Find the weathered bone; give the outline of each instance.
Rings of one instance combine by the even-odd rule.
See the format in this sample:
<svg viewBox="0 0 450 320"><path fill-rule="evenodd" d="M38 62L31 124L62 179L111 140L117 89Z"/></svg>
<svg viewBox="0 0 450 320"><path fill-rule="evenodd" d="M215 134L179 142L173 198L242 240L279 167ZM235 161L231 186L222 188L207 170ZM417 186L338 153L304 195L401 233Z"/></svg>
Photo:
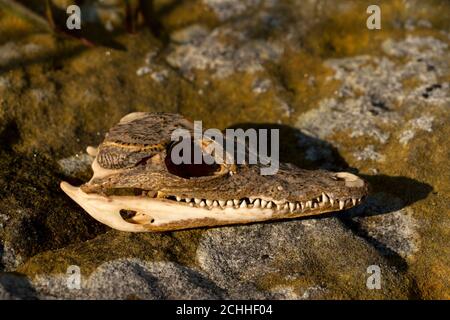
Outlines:
<svg viewBox="0 0 450 320"><path fill-rule="evenodd" d="M86 152L94 158L92 163L93 175L89 181L80 187L75 187L65 182L60 183L62 190L97 220L117 230L132 232L167 231L199 227L249 223L322 214L328 212L346 209L361 203L361 198L368 194L368 186L362 179L353 174L345 172L332 173L321 170L314 171L304 170L288 164L281 164L278 173L273 176L260 176L259 165L239 164L231 163L212 175L203 175L190 178L169 170L166 161L171 144L170 133L176 128L192 129L191 123L180 115L164 113L133 113L122 118L119 123L110 130L98 148L88 147ZM139 191L139 195L107 195L119 189L134 190Z"/></svg>

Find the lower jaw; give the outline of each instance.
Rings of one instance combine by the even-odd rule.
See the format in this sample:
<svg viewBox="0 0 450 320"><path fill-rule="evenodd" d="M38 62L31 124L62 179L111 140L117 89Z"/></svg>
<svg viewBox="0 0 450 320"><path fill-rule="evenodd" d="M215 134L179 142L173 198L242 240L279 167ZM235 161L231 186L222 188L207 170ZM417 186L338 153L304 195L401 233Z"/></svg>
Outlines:
<svg viewBox="0 0 450 320"><path fill-rule="evenodd" d="M156 198L129 196L112 196L106 197L101 195L84 193L80 188L72 186L65 182L61 182L61 189L76 202L96 220L118 230L132 232L152 232L169 231L201 227L211 227L225 225L244 224L272 220L287 219L321 214L339 210L335 207L309 208L302 210L296 210L292 212L288 209L250 208L235 208L231 207L219 208L200 208L178 203L175 201ZM121 214L123 211L132 212L131 217L124 219Z"/></svg>

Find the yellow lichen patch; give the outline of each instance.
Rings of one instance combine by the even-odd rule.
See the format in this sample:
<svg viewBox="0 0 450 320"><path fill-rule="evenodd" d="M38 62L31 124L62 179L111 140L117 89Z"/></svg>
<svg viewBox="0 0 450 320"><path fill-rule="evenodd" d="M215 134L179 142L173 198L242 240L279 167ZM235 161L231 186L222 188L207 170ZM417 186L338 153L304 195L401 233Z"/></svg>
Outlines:
<svg viewBox="0 0 450 320"><path fill-rule="evenodd" d="M297 277L294 279L285 277L281 277L276 273L268 273L262 277L259 283L260 289L275 293L283 289L285 290L288 288L291 292L291 296L287 298L295 299L304 298L310 298L307 292L309 288L313 288L318 285L310 278L306 277Z"/></svg>
<svg viewBox="0 0 450 320"><path fill-rule="evenodd" d="M355 4L354 2L348 5L353 9L340 11L335 9L327 11L324 19L315 26L307 36L305 40L305 46L312 54L324 57L337 57L358 55L369 52L375 52L379 50L379 43L387 37L386 32L382 30L378 30L368 31L366 24L367 14L365 13L367 6L361 2Z"/></svg>

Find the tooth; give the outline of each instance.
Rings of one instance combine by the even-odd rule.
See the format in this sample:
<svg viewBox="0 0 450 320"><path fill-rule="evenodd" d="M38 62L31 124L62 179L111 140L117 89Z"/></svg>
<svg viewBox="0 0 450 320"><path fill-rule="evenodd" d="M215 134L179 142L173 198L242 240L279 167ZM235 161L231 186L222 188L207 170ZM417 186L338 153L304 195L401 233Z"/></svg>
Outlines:
<svg viewBox="0 0 450 320"><path fill-rule="evenodd" d="M246 208L247 206L247 204L245 200L243 200L240 205L240 208Z"/></svg>
<svg viewBox="0 0 450 320"><path fill-rule="evenodd" d="M332 199L331 197L329 198L331 206L334 206L334 199Z"/></svg>
<svg viewBox="0 0 450 320"><path fill-rule="evenodd" d="M205 201L201 201L200 203L200 207L205 207L206 205Z"/></svg>
<svg viewBox="0 0 450 320"><path fill-rule="evenodd" d="M352 202L355 207L357 203L357 200L354 198L352 198Z"/></svg>
<svg viewBox="0 0 450 320"><path fill-rule="evenodd" d="M186 203L192 202L190 201L193 199L189 198L185 198Z"/></svg>
<svg viewBox="0 0 450 320"><path fill-rule="evenodd" d="M226 203L226 204L228 207L232 207L233 205L233 201L232 200L228 200Z"/></svg>
<svg viewBox="0 0 450 320"><path fill-rule="evenodd" d="M290 211L293 212L294 211L296 206L295 203L290 202L289 205Z"/></svg>
<svg viewBox="0 0 450 320"><path fill-rule="evenodd" d="M218 207L219 205L218 201L216 200L214 200L213 203L213 207Z"/></svg>
<svg viewBox="0 0 450 320"><path fill-rule="evenodd" d="M261 206L262 208L266 207L266 206L268 202L265 200L261 200Z"/></svg>
<svg viewBox="0 0 450 320"><path fill-rule="evenodd" d="M213 202L213 201L208 199L207 201L206 199L206 204L207 206L211 206Z"/></svg>
<svg viewBox="0 0 450 320"><path fill-rule="evenodd" d="M307 207L312 208L312 201L307 201L306 204Z"/></svg>
<svg viewBox="0 0 450 320"><path fill-rule="evenodd" d="M281 204L277 204L277 206L276 204L277 210L281 210L282 207Z"/></svg>
<svg viewBox="0 0 450 320"><path fill-rule="evenodd" d="M254 202L255 198L249 198L249 204L252 204Z"/></svg>
<svg viewBox="0 0 450 320"><path fill-rule="evenodd" d="M269 201L268 202L266 207L270 209L271 207L272 209L273 202Z"/></svg>
<svg viewBox="0 0 450 320"><path fill-rule="evenodd" d="M339 200L339 209L342 210L343 209L345 205L345 201L343 200Z"/></svg>
<svg viewBox="0 0 450 320"><path fill-rule="evenodd" d="M289 209L289 202L286 202L284 206L284 209Z"/></svg>
<svg viewBox="0 0 450 320"><path fill-rule="evenodd" d="M234 205L237 206L239 205L239 200L238 199L234 199L233 202Z"/></svg>
<svg viewBox="0 0 450 320"><path fill-rule="evenodd" d="M313 204L313 208L317 208L318 207L318 203L314 202Z"/></svg>
<svg viewBox="0 0 450 320"><path fill-rule="evenodd" d="M219 200L218 202L222 208L223 207L224 207L226 203L226 201L224 200Z"/></svg>
<svg viewBox="0 0 450 320"><path fill-rule="evenodd" d="M176 200L179 201L181 201L181 197L177 196L176 195Z"/></svg>
<svg viewBox="0 0 450 320"><path fill-rule="evenodd" d="M258 200L255 200L254 205L255 208L259 208L261 204L260 199L256 199Z"/></svg>
<svg viewBox="0 0 450 320"><path fill-rule="evenodd" d="M198 204L201 202L201 199L195 198L194 197L194 201L197 205Z"/></svg>
<svg viewBox="0 0 450 320"><path fill-rule="evenodd" d="M190 204L189 202L189 206L193 207L194 205L195 204L191 202Z"/></svg>
<svg viewBox="0 0 450 320"><path fill-rule="evenodd" d="M321 196L320 196L316 198L318 203L319 203L323 200L321 200Z"/></svg>
<svg viewBox="0 0 450 320"><path fill-rule="evenodd" d="M328 198L325 193L322 193L322 195L323 203L327 203L328 202Z"/></svg>
<svg viewBox="0 0 450 320"><path fill-rule="evenodd" d="M304 202L300 202L300 204L302 211L304 210L305 206L306 206Z"/></svg>

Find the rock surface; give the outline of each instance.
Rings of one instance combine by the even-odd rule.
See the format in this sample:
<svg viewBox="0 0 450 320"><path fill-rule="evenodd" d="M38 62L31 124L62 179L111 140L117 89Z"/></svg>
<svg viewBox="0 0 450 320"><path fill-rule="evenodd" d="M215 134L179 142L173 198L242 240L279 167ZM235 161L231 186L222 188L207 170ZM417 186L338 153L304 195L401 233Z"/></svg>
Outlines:
<svg viewBox="0 0 450 320"><path fill-rule="evenodd" d="M10 13L0 11L0 212L0 299L367 299L450 298L450 162L449 142L450 130L450 31L449 2L393 1L382 5L382 30L368 30L365 24L368 1L350 1L337 5L331 0L299 2L268 0L192 0L170 8L158 3L160 35L143 28L133 35L121 31L122 10L102 11L102 21L113 44L88 47L74 40L57 40ZM355 171L370 182L373 192L364 204L346 212L299 220L153 234L130 234L111 230L93 220L58 188L62 179L78 185L90 178L89 157L85 151L86 146L99 144L109 127L130 111L173 111L204 122L205 127L272 125L281 129L281 158L305 167ZM370 290L366 285L371 265L381 268L381 289ZM94 5L84 10L101 10Z"/></svg>

